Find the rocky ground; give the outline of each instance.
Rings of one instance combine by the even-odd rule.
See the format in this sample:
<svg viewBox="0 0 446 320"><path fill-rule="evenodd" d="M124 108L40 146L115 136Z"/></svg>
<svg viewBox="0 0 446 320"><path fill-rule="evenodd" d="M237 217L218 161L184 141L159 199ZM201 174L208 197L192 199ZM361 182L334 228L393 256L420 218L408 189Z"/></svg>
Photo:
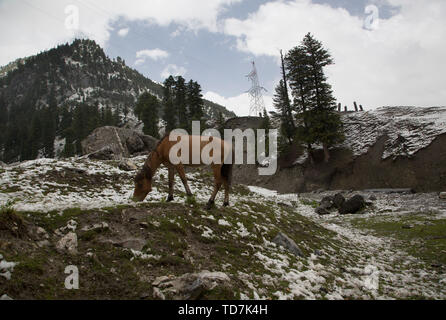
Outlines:
<svg viewBox="0 0 446 320"><path fill-rule="evenodd" d="M223 208L221 194L214 209L208 212L203 208L211 192L212 174L205 168L189 172L190 182L195 197L186 199L181 184L177 179L176 201L165 203L167 188L167 170L158 171L154 190L144 203L136 204L129 200L133 190L132 179L135 174L131 165L124 165L118 161L96 161L83 158L62 160L42 159L0 168L0 264L0 297L4 299L297 299L446 299L446 200L440 200L437 194L398 194L359 192L369 203L366 209L355 215L340 215L335 212L320 217L315 211L323 197L337 192L281 195L266 189L234 185L230 208ZM79 290L68 290L65 286L67 266L75 266L79 271ZM139 167L145 157L131 159ZM346 199L358 193L343 192Z"/></svg>

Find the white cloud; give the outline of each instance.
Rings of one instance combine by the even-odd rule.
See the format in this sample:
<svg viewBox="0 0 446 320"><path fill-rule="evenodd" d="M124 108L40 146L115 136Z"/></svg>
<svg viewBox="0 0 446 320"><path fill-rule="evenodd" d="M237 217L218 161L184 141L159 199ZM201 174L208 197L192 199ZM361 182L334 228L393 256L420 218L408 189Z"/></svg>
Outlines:
<svg viewBox="0 0 446 320"><path fill-rule="evenodd" d="M137 61L136 59L135 65L139 65L145 62L147 58L157 61L169 57L169 53L166 51L157 48L151 50L147 49L143 50L137 52L136 55Z"/></svg>
<svg viewBox="0 0 446 320"><path fill-rule="evenodd" d="M162 79L166 79L167 78L171 75L175 77L176 76L183 76L187 73L187 69L183 67L180 67L174 64L169 64L160 74Z"/></svg>
<svg viewBox="0 0 446 320"><path fill-rule="evenodd" d="M128 34L130 29L128 28L123 28L118 31L118 35L121 37L126 37Z"/></svg>
<svg viewBox="0 0 446 320"><path fill-rule="evenodd" d="M73 2L79 10L79 30L68 30L65 26L66 15L65 8L73 4L72 0L37 0L29 1L1 0L0 5L0 30L11 30L0 34L0 65L4 65L17 58L32 55L44 50L51 48L60 43L69 41L76 36L84 36L97 41L101 46L105 46L108 42L113 25L119 18L130 21L141 21L162 26L167 26L174 22L188 29L195 30L204 29L217 32L217 17L227 6L242 0L196 0L192 1L176 0L132 0L131 2L119 0L87 0Z"/></svg>
<svg viewBox="0 0 446 320"><path fill-rule="evenodd" d="M232 97L227 98L222 96L217 93L209 91L204 94L204 98L208 100L216 103L226 107L228 110L233 111L236 115L241 116L248 116L250 113L250 107L251 99L248 93L245 93L238 96ZM265 106L269 111L273 110L273 100L271 96L265 95L264 98Z"/></svg>
<svg viewBox="0 0 446 320"><path fill-rule="evenodd" d="M442 62L446 54L446 21L444 17L446 10L446 0L386 0L389 5L400 6L400 11L390 19L380 21L379 29L373 32L363 29L364 19L351 15L344 9L335 9L327 5L315 4L308 0L270 2L262 6L245 20L227 19L224 25L224 33L237 37L237 48L241 51L257 55L278 56L278 47L287 50L298 44L307 32L312 32L332 53L336 64L327 69L330 81L333 85L335 94L343 104L351 105L354 100L370 108L385 105L444 105L446 101L446 88L443 83L446 72L446 64Z"/></svg>

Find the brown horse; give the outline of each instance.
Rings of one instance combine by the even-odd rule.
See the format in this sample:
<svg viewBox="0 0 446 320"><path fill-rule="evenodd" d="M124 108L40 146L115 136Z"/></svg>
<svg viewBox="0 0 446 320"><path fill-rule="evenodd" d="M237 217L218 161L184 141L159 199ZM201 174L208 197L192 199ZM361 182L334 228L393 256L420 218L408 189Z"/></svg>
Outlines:
<svg viewBox="0 0 446 320"><path fill-rule="evenodd" d="M136 201L143 201L152 189L152 182L153 178L161 164L165 165L168 169L169 191L167 202L173 201L174 182L175 172L179 174L188 196L193 196L187 181L184 166L200 166L205 164L201 158L201 153L211 142L215 145L218 145L220 149L216 157L219 157L219 161L214 161L210 166L212 167L214 176L214 190L207 204L207 209L212 208L215 202L215 198L223 184L225 191L224 206L229 206L229 197L232 175L232 164L225 164L225 151L231 150L231 146L223 140L213 137L212 139L196 136L181 136L187 141L188 139L189 157L187 163L173 164L170 159L170 154L171 150L179 141L170 141L168 134L160 140L154 150L149 155L145 162L143 167L134 179L135 187L133 198ZM200 160L200 164L192 164L193 152L193 138L195 142L199 142ZM213 151L211 151L209 156L213 156ZM181 156L181 151L176 155ZM234 151L232 155L234 158Z"/></svg>

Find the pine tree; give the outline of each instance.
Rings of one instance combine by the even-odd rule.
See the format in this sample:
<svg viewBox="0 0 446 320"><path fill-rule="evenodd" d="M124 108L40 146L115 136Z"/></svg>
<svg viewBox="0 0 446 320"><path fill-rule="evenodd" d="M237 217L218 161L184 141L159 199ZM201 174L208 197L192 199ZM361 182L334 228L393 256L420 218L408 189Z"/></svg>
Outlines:
<svg viewBox="0 0 446 320"><path fill-rule="evenodd" d="M187 130L190 127L189 114L186 103L186 85L184 77L179 76L176 80L174 93L175 92L174 104L177 114L178 124L179 128Z"/></svg>
<svg viewBox="0 0 446 320"><path fill-rule="evenodd" d="M291 111L291 107L289 99L287 95L287 90L285 90L285 85L283 80L281 80L276 88L276 92L273 99L274 106L278 113L273 113L273 117L279 119L281 124L281 133L286 139L288 145L292 144L296 131L295 125L293 119L293 115Z"/></svg>
<svg viewBox="0 0 446 320"><path fill-rule="evenodd" d="M218 117L216 121L216 127L218 131L219 131L222 138L224 137L225 121L224 117L221 111L218 111Z"/></svg>
<svg viewBox="0 0 446 320"><path fill-rule="evenodd" d="M158 114L160 106L158 99L154 96L145 91L138 99L137 104L135 108L135 112L140 120L142 120L144 124L143 133L152 136L159 139L159 127L158 129L159 118Z"/></svg>
<svg viewBox="0 0 446 320"><path fill-rule="evenodd" d="M30 151L30 159L35 159L37 158L39 154L39 150L41 149L42 133L42 125L39 113L35 112L33 117L32 120L28 138L27 144Z"/></svg>
<svg viewBox="0 0 446 320"><path fill-rule="evenodd" d="M107 105L105 108L104 121L104 125L107 126L113 126L113 113L110 107L110 106Z"/></svg>
<svg viewBox="0 0 446 320"><path fill-rule="evenodd" d="M274 105L278 113L273 113L275 117L280 119L281 123L281 132L283 136L285 136L288 144L291 145L296 132L296 127L294 121L292 108L288 92L288 84L286 71L285 67L285 63L282 51L280 51L281 57L282 75L282 79L279 84L276 88L276 92L273 101L274 101Z"/></svg>
<svg viewBox="0 0 446 320"><path fill-rule="evenodd" d="M343 140L342 124L339 115L335 112L336 105L332 90L324 73L324 68L329 65L333 64L333 60L327 50L323 48L322 43L318 41L309 33L305 37L300 46L296 47L289 52L286 59L286 64L294 99L294 107L299 119L303 125L298 130L298 137L307 144L310 156L311 156L311 145L318 142L324 146L325 161L328 162L330 157L329 148Z"/></svg>
<svg viewBox="0 0 446 320"><path fill-rule="evenodd" d="M173 130L177 127L177 114L175 109L173 100L174 96L173 90L175 83L175 79L171 76L165 80L163 90L163 108L164 110L163 119L166 125L166 131L169 132Z"/></svg>
<svg viewBox="0 0 446 320"><path fill-rule="evenodd" d="M321 42L317 40L309 33L304 38L302 45L308 59L309 75L309 82L312 83L312 97L310 101L311 114L310 118L311 134L315 141L323 145L325 157L325 162L329 162L330 157L329 147L343 141L344 137L341 119L338 113L336 113L336 100L333 95L332 87L328 82L324 72L325 67L335 63L329 53L323 46Z"/></svg>
<svg viewBox="0 0 446 320"><path fill-rule="evenodd" d="M54 143L56 135L56 126L52 111L53 110L49 107L43 110L42 122L43 126L42 131L42 142L44 150L44 156L47 158L53 158L55 154L54 153Z"/></svg>
<svg viewBox="0 0 446 320"><path fill-rule="evenodd" d="M311 135L309 123L309 114L311 94L311 88L309 85L307 76L308 72L307 58L305 53L301 46L298 46L289 51L285 59L285 64L293 98L293 104L292 108L296 115L296 119L298 123L296 130L295 139L300 142L304 143L307 147L308 156L311 162L313 162L313 150L312 145L315 141Z"/></svg>
<svg viewBox="0 0 446 320"><path fill-rule="evenodd" d="M206 129L206 122L203 118L204 112L203 113L204 104L201 86L197 81L190 80L187 86L187 102L189 114L190 127L193 121L200 121L201 126L202 130ZM191 127L189 128L191 131Z"/></svg>

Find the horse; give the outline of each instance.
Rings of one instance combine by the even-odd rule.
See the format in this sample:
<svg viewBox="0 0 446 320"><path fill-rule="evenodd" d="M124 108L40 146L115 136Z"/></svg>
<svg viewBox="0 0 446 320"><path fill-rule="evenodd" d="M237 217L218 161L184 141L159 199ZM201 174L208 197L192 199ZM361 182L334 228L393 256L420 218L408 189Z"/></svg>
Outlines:
<svg viewBox="0 0 446 320"><path fill-rule="evenodd" d="M179 175L183 184L188 197L193 196L189 186L185 172L185 167L193 167L206 165L201 156L203 149L208 148L210 143L214 146L219 145L216 149L215 156L218 160L208 164L212 167L214 178L214 190L205 208L209 210L214 206L216 197L222 185L224 186L225 194L223 206L229 206L229 196L232 180L233 162L229 163L225 163L226 154L232 149L232 156L234 159L234 152L231 145L223 140L215 137L189 136L191 135L178 137L188 142L189 153L189 157L188 161L181 161L177 164L173 164L170 159L170 154L171 150L179 141L170 141L169 134L166 134L158 143L152 152L150 152L141 170L139 171L134 180L135 188L132 200L142 202L152 190L152 184L153 178L160 166L164 164L168 169L169 192L167 202L174 201L174 184L175 172ZM193 164L192 159L196 159L198 150L200 151L199 163ZM200 149L196 150L194 155L193 141L198 142ZM181 158L181 150L176 154ZM208 154L213 157L213 150Z"/></svg>

